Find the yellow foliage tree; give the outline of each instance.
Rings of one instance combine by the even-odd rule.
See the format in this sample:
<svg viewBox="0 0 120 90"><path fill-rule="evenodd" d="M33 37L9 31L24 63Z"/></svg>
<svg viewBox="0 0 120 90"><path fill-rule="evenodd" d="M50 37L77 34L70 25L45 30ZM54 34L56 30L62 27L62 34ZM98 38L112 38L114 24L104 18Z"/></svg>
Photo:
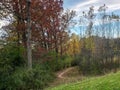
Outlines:
<svg viewBox="0 0 120 90"><path fill-rule="evenodd" d="M74 56L79 53L80 53L80 44L81 46L79 36L74 33L73 33L70 38L70 39L67 43L68 47L67 54L73 56Z"/></svg>

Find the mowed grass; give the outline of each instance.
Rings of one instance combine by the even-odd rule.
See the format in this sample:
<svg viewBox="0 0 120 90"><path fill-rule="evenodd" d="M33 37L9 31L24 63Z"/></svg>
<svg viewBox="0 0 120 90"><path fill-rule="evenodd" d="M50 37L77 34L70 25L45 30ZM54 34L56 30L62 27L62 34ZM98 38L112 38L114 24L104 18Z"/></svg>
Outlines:
<svg viewBox="0 0 120 90"><path fill-rule="evenodd" d="M46 90L120 90L120 72L116 72L118 73L114 73L108 74L104 76L97 77L84 80L79 82L68 84L61 85L53 88L49 88Z"/></svg>

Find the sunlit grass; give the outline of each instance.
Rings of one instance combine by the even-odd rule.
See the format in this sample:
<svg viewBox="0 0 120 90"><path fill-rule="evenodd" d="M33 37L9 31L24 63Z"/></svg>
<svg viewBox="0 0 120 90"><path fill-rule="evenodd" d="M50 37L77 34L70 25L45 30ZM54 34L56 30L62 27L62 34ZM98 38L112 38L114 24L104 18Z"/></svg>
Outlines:
<svg viewBox="0 0 120 90"><path fill-rule="evenodd" d="M48 90L120 90L120 72L116 73L113 73L103 76L92 78L84 80L79 82L68 84L61 85L56 87L47 89Z"/></svg>

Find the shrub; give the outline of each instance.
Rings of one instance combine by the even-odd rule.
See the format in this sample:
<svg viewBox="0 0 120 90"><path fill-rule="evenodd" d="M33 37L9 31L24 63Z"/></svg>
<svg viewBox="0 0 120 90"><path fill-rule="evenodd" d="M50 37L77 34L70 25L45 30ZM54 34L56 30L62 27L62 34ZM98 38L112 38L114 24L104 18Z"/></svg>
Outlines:
<svg viewBox="0 0 120 90"><path fill-rule="evenodd" d="M38 90L38 89L40 90L44 88L48 83L54 79L53 75L49 68L49 66L39 65L41 64L37 65L33 65L33 69L27 69L25 66L25 61L22 56L23 50L25 50L21 47L17 47L16 45L10 45L12 44L8 45L4 46L5 47L1 49L0 56L0 90Z"/></svg>
<svg viewBox="0 0 120 90"><path fill-rule="evenodd" d="M55 57L51 59L53 60L49 60L44 63L44 65L49 66L50 67L52 71L56 71L61 70L67 67L70 67L73 59L71 57L67 56L63 56L61 57Z"/></svg>
<svg viewBox="0 0 120 90"><path fill-rule="evenodd" d="M79 55L75 58L73 64L74 62L74 64L79 66L79 69L82 74L89 75L87 74L92 75L96 75L103 74L109 72L113 70L116 71L117 68L119 68L119 63L117 63L119 60L116 59L116 60L112 58L113 59L109 58L103 58L105 57L99 58L94 56L94 58L92 55L90 56L86 54L83 55L81 54Z"/></svg>
<svg viewBox="0 0 120 90"><path fill-rule="evenodd" d="M65 56L64 60L63 58L64 62L64 66L65 68L68 67L72 66L73 58L69 56Z"/></svg>
<svg viewBox="0 0 120 90"><path fill-rule="evenodd" d="M25 86L25 88L29 90L31 89L36 90L40 89L40 90L44 88L44 87L48 85L48 83L54 79L54 77L53 73L49 70L47 70L47 68L45 66L41 65L35 65L32 70L29 70L25 71L24 75L23 73L24 78L23 76L23 80L25 83L26 88Z"/></svg>
<svg viewBox="0 0 120 90"><path fill-rule="evenodd" d="M10 75L6 77L5 76L2 80L4 81L0 82L0 90L40 90L47 86L49 82L53 80L54 78L52 72L51 73L48 69L47 71L46 68L44 66L40 65L36 65L36 66L32 68L34 69L20 68L16 69L16 71Z"/></svg>
<svg viewBox="0 0 120 90"><path fill-rule="evenodd" d="M20 46L19 48L17 45L7 44L9 45L3 46L5 47L1 49L0 52L0 68L7 68L11 70L12 69L13 70L17 67L24 66L25 65L25 61L23 57L23 54L24 48Z"/></svg>
<svg viewBox="0 0 120 90"><path fill-rule="evenodd" d="M73 64L79 66L79 69L80 73L84 74L85 75L89 75L87 74L91 75L95 75L102 74L102 66L101 68L102 64L100 63L100 59L93 58L92 56L79 54L80 55L77 55L73 62Z"/></svg>
<svg viewBox="0 0 120 90"><path fill-rule="evenodd" d="M10 84L12 80L11 75L15 72L18 67L23 67L25 65L25 61L22 56L22 53L24 49L21 47L16 46L18 45L8 44L2 48L0 54L0 89L5 89L3 88L7 89L5 88L10 86L8 85Z"/></svg>

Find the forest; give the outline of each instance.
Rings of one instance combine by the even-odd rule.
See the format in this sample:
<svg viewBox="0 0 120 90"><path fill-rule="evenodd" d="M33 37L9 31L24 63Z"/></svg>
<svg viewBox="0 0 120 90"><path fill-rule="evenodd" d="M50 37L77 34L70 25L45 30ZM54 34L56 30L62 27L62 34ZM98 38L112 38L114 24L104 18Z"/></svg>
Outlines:
<svg viewBox="0 0 120 90"><path fill-rule="evenodd" d="M118 82L118 88L117 86L113 88L111 83L107 85L113 89L89 89L90 88L82 89L65 89L65 87L58 89L52 89L49 87L55 87L62 84L75 83L75 82L87 80L88 78L99 77L104 76L108 74L115 74L119 76L120 67L120 15L113 12L108 12L108 6L104 3L96 8L96 7L92 5L85 10L79 13L77 11L70 9L65 9L64 4L64 0L0 0L0 22L4 22L0 26L0 90L120 90L120 82ZM110 82L109 76L105 78ZM120 80L120 76L118 78L113 82L114 84L116 80ZM79 87L83 87L81 83Z"/></svg>

